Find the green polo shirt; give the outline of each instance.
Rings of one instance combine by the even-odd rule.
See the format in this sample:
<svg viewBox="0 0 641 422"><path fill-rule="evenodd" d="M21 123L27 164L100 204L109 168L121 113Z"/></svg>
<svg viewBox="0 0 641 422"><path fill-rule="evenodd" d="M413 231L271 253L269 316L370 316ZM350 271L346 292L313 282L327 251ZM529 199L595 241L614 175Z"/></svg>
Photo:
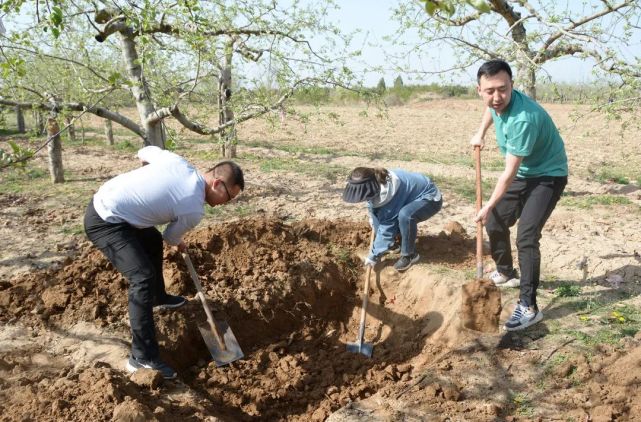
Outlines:
<svg viewBox="0 0 641 422"><path fill-rule="evenodd" d="M510 105L498 116L494 110L491 111L496 132L497 144L502 155L509 154L523 158L516 177L523 178L528 178L544 176L568 176L568 166L564 143L553 121L547 112L536 102L517 90L513 90Z"/></svg>

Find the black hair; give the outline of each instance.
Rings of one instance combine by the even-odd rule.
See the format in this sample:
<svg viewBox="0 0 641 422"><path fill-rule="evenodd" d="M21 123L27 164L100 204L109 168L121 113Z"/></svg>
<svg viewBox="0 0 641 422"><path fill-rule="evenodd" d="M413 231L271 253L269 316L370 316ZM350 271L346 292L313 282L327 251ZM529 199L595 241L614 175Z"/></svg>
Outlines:
<svg viewBox="0 0 641 422"><path fill-rule="evenodd" d="M477 83L479 83L482 76L490 77L496 75L502 71L505 71L509 76L511 81L513 76L512 71L508 63L501 59L496 59L485 62L478 70L477 75Z"/></svg>
<svg viewBox="0 0 641 422"><path fill-rule="evenodd" d="M245 186L244 175L242 170L239 165L232 161L226 160L218 163L213 167L206 172L211 172L216 176L216 170L226 165L230 170L229 179L228 181L235 185L239 186L240 190L243 191Z"/></svg>

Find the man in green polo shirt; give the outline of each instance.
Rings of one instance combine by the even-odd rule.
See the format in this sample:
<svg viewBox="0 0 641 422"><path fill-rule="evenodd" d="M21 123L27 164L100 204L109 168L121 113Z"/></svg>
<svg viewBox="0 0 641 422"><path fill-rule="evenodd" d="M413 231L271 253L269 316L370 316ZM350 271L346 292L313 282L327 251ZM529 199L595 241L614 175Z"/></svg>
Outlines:
<svg viewBox="0 0 641 422"><path fill-rule="evenodd" d="M477 90L486 107L479 129L470 142L474 146L483 147L485 132L494 123L499 150L505 157L505 168L499 178L490 198L474 219L484 223L490 240L492 256L496 264L496 270L490 277L496 285L516 287L520 285L520 297L511 317L505 324L505 329L509 331L523 329L540 321L543 316L537 305L536 294L540 278L540 255L539 242L544 225L557 203L567 183L568 167L564 144L554 123L548 114L538 103L513 88L512 72L510 67L504 60L491 60L480 66L477 75ZM520 278L513 266L510 239L510 227L517 223L517 244Z"/></svg>

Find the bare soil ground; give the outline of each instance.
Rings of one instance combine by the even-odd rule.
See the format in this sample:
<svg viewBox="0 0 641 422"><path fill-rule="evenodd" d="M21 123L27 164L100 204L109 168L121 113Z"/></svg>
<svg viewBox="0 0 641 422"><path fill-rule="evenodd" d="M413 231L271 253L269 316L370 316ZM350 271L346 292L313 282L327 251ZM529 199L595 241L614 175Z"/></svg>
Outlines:
<svg viewBox="0 0 641 422"><path fill-rule="evenodd" d="M119 147L100 146L98 122L88 122L86 143L65 141L66 184L51 185L46 174L46 157L40 154L25 171L2 171L0 221L0 420L322 420L342 421L465 420L537 420L640 420L641 342L639 206L641 198L638 183L618 184L609 180L622 173L636 181L641 163L633 134L620 134L616 125L595 116L576 124L569 118L577 109L567 105L546 105L566 140L572 175L564 198L549 220L542 238L543 281L538 293L545 318L539 325L520 333L478 332L463 328L463 321L483 307L461 307L462 285L474 280L473 168L468 141L482 115L479 102L443 99L390 109L384 119L359 107L324 108L340 121L314 116L304 124L290 117L283 123L254 122L240 129L239 163L246 169L247 189L235 202L209 211L205 220L187 239L193 260L218 318L228 321L246 356L228 367L215 368L196 327L205 317L180 256L167 248L165 271L168 291L190 297L189 305L173 312L157 311L156 320L163 357L180 371L177 381L161 382L153 373L130 376L122 369L128 352L127 283L82 236L82 215L91 195L105 180L138 165L122 131ZM389 256L377 269L371 286L365 339L375 345L372 359L346 352L345 344L356 340L364 275L359 261L370 238L363 205L342 204L340 196L347 172L357 165L400 167L433 175L445 194L445 206L439 214L419 226L419 263L401 275L390 268L397 256ZM217 146L196 138L179 143L176 150L204 169L217 159ZM490 187L502 166L492 138L483 153L484 176ZM510 314L518 290L502 290L501 322ZM492 269L490 256L484 256L487 271Z"/></svg>

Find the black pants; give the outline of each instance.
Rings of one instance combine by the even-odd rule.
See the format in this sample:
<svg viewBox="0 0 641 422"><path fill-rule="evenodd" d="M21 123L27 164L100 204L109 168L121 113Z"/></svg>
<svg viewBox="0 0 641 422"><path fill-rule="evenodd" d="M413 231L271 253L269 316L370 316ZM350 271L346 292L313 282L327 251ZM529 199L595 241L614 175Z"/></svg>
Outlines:
<svg viewBox="0 0 641 422"><path fill-rule="evenodd" d="M138 229L127 223L107 223L96 212L92 200L87 207L84 219L84 226L86 235L97 248L101 250L119 272L129 280L128 300L129 317L132 335L132 355L139 359L154 359L158 357L159 353L153 317L153 306L155 302L161 303L166 296L162 269L163 259L163 241L161 233L154 227Z"/></svg>
<svg viewBox="0 0 641 422"><path fill-rule="evenodd" d="M514 179L507 192L495 207L487 221L486 228L490 241L492 256L500 273L509 274L513 269L513 261L511 253L510 232L509 228L518 220L517 235L517 245L520 273L520 300L523 305L528 306L536 305L536 292L540 279L540 240L543 227L556 205L567 183L567 177L538 177L540 178Z"/></svg>

